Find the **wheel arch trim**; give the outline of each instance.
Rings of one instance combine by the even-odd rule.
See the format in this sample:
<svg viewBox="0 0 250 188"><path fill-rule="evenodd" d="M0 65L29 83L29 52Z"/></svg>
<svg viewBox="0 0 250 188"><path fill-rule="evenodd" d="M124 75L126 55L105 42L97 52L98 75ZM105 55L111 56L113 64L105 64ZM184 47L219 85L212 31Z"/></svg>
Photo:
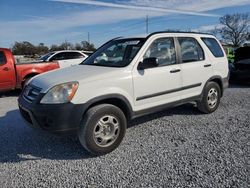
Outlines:
<svg viewBox="0 0 250 188"><path fill-rule="evenodd" d="M99 104L103 104L107 103L108 104L112 104L120 108L124 113L127 118L131 119L131 118L133 114L133 109L130 102L129 101L126 97L120 94L106 94L108 95L104 95L96 97L90 100L85 103L85 107L84 109L83 116L87 111L87 110L94 106Z"/></svg>

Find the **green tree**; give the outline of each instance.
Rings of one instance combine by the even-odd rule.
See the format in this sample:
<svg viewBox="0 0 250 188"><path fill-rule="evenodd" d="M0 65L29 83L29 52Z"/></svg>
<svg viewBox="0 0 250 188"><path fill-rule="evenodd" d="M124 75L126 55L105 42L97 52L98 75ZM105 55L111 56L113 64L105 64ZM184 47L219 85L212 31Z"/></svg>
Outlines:
<svg viewBox="0 0 250 188"><path fill-rule="evenodd" d="M64 50L63 47L55 44L52 44L49 51L55 51Z"/></svg>
<svg viewBox="0 0 250 188"><path fill-rule="evenodd" d="M12 50L13 54L18 55L32 55L36 54L36 47L32 44L30 42L24 41L22 42L15 42L12 48Z"/></svg>
<svg viewBox="0 0 250 188"><path fill-rule="evenodd" d="M45 43L41 43L37 46L36 47L36 54L41 55L48 53L49 49L48 47L43 44Z"/></svg>
<svg viewBox="0 0 250 188"><path fill-rule="evenodd" d="M82 41L81 43L82 47L82 50L89 51L95 51L96 50L94 44L90 43L86 41Z"/></svg>
<svg viewBox="0 0 250 188"><path fill-rule="evenodd" d="M74 48L73 44L72 44L69 42L66 41L64 42L60 45L63 50L72 50Z"/></svg>
<svg viewBox="0 0 250 188"><path fill-rule="evenodd" d="M80 43L76 43L74 47L75 50L83 50L81 44Z"/></svg>

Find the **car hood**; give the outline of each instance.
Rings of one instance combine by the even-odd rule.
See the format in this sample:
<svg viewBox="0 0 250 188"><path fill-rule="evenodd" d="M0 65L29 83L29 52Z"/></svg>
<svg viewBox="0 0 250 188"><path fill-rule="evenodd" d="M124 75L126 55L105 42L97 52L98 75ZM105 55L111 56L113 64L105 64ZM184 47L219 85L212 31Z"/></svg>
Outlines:
<svg viewBox="0 0 250 188"><path fill-rule="evenodd" d="M120 73L122 73L121 72L120 68L108 67L97 66L85 65L77 65L75 66L74 66L62 69L55 70L47 72L48 73L41 74L33 78L30 82L30 84L35 86L41 88L43 93L48 91L51 88L56 85L73 81L78 81L80 84L85 82L89 82L102 79L107 78L111 76L113 77L115 72Z"/></svg>

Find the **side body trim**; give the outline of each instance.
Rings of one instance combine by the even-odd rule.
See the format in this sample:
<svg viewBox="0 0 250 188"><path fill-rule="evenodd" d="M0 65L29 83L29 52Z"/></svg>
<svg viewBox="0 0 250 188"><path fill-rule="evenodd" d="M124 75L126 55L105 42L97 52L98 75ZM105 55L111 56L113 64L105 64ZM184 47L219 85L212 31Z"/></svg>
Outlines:
<svg viewBox="0 0 250 188"><path fill-rule="evenodd" d="M202 83L196 83L198 84L193 84L191 85L178 88L170 90L165 91L152 94L143 96L136 98L136 101L138 101L146 99L155 97L171 93L178 92L184 90L193 88L198 87L202 85Z"/></svg>
<svg viewBox="0 0 250 188"><path fill-rule="evenodd" d="M138 111L133 112L133 114L131 118L132 119L133 119L146 115L154 113L165 110L169 108L175 107L180 105L185 104L189 102L197 101L201 100L201 95L196 96L192 97L185 99L184 99L177 101L169 103L154 107Z"/></svg>

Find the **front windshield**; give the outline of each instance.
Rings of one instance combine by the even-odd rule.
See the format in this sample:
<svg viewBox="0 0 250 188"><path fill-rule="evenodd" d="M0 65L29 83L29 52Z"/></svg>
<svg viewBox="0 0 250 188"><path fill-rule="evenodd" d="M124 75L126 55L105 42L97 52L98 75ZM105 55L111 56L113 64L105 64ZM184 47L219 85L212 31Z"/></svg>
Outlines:
<svg viewBox="0 0 250 188"><path fill-rule="evenodd" d="M54 54L54 52L49 52L51 53L48 53L39 58L39 60L46 61L50 56Z"/></svg>
<svg viewBox="0 0 250 188"><path fill-rule="evenodd" d="M83 65L106 66L109 67L124 67L130 64L133 59L140 49L144 43L144 39L138 38L140 39L137 38L133 39L123 39L113 40L109 42L97 50L96 52L83 62L80 64Z"/></svg>

